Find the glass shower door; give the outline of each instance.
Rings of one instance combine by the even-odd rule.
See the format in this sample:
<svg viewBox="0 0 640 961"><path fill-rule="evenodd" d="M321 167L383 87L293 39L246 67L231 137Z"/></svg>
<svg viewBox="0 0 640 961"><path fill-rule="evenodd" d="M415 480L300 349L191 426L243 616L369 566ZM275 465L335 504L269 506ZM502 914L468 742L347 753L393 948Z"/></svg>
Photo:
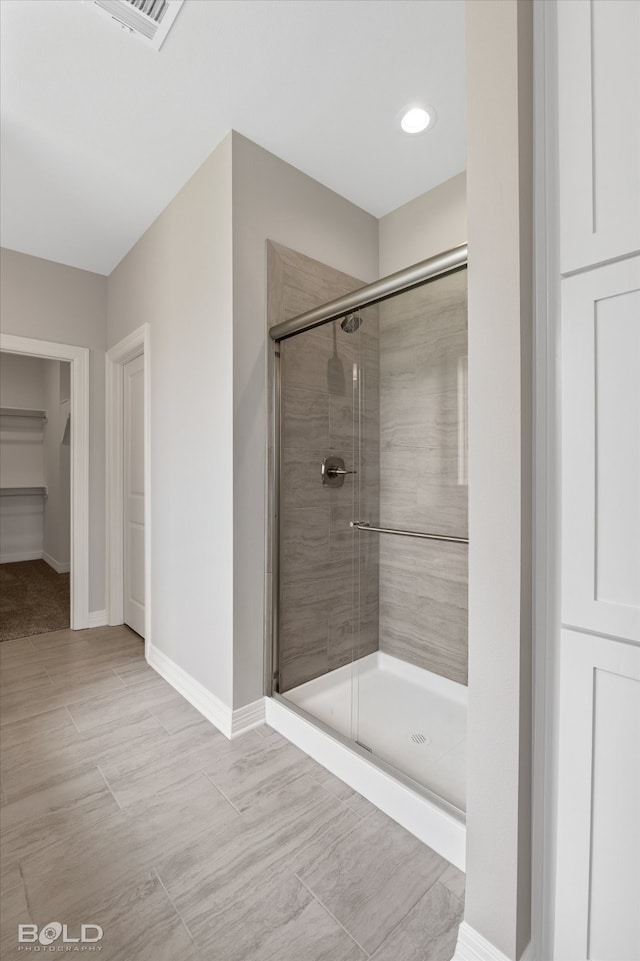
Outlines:
<svg viewBox="0 0 640 961"><path fill-rule="evenodd" d="M361 313L373 317L361 326L358 422L358 541L354 556L354 602L358 605L359 627L354 640L352 727L356 740L376 757L461 810L464 806L465 687L467 675L467 396L466 270L398 294Z"/></svg>
<svg viewBox="0 0 640 961"><path fill-rule="evenodd" d="M286 698L345 737L355 737L352 666L359 646L360 607L356 589L358 569L357 535L350 523L359 513L359 463L361 334L354 315L280 341L280 395L279 594L278 691Z"/></svg>

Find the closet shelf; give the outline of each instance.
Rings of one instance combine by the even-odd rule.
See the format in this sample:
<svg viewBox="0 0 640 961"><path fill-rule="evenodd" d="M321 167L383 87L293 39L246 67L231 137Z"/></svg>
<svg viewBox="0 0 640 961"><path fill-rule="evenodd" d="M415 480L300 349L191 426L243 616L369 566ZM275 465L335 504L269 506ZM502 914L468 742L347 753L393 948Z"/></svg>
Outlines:
<svg viewBox="0 0 640 961"><path fill-rule="evenodd" d="M48 492L46 486L21 486L17 487L0 487L0 496L47 496Z"/></svg>
<svg viewBox="0 0 640 961"><path fill-rule="evenodd" d="M0 407L0 416L27 418L41 420L46 423L47 419L47 414L46 410L22 408L16 407Z"/></svg>

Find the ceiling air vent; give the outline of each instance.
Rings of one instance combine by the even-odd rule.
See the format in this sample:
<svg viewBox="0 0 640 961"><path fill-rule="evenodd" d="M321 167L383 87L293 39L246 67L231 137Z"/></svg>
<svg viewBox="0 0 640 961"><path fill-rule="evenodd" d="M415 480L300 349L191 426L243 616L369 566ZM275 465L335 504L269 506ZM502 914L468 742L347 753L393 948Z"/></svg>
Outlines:
<svg viewBox="0 0 640 961"><path fill-rule="evenodd" d="M103 11L114 21L154 49L159 50L176 18L184 0L94 0L94 4Z"/></svg>

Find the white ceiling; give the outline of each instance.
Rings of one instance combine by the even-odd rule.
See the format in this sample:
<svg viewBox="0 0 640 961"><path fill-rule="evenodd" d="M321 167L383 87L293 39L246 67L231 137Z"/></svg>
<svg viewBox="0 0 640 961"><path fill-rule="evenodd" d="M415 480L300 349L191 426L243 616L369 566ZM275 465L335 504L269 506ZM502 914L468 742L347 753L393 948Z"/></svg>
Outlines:
<svg viewBox="0 0 640 961"><path fill-rule="evenodd" d="M1 217L2 246L108 275L230 129L236 130L378 217L466 168L464 74L464 0L186 0L159 54L102 16L90 0L1 0L2 120ZM439 118L433 130L413 139L399 130L398 111L416 100L435 106Z"/></svg>

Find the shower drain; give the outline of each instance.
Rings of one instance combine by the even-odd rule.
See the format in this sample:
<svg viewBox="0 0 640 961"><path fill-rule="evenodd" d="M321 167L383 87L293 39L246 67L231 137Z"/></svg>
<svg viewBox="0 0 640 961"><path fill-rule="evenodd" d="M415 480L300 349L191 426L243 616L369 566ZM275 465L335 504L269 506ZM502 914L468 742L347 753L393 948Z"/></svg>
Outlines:
<svg viewBox="0 0 640 961"><path fill-rule="evenodd" d="M412 733L409 737L409 741L414 744L422 745L431 743L431 739L425 735L421 733Z"/></svg>

